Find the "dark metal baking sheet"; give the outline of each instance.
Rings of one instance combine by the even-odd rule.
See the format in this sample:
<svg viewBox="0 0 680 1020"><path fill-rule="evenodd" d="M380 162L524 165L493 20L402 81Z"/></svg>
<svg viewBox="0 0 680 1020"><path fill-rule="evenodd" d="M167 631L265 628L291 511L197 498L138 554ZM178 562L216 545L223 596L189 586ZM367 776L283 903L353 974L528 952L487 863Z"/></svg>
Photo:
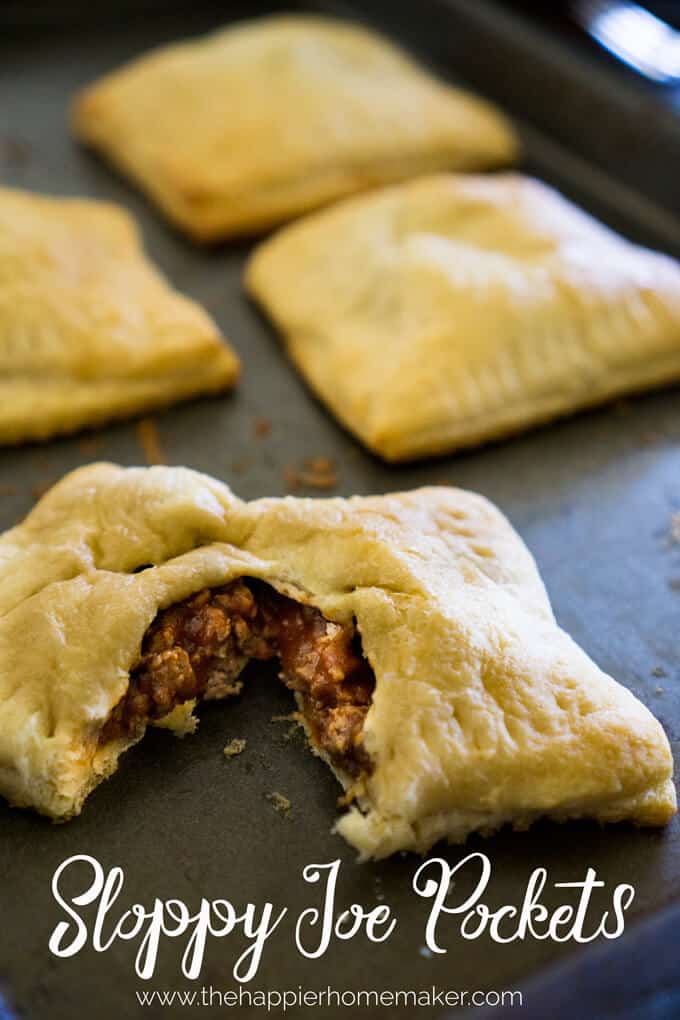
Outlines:
<svg viewBox="0 0 680 1020"><path fill-rule="evenodd" d="M680 508L680 415L676 390L642 396L476 452L406 467L387 467L362 450L320 407L287 362L275 336L246 300L240 281L247 245L200 251L175 234L132 188L72 143L64 127L68 99L79 86L151 45L209 29L234 13L259 13L265 4L197 5L187 14L173 12L98 29L5 32L0 39L0 170L2 182L62 194L85 194L119 200L138 215L149 250L176 285L206 305L244 359L244 380L236 395L190 403L156 416L162 448L169 463L188 465L223 479L245 498L284 493L284 468L320 454L336 459L340 494L384 492L443 480L485 493L507 513L535 554L560 621L601 665L629 687L661 718L677 755L680 748L679 632L680 547L670 540L670 516ZM339 899L392 905L399 923L389 942L367 948L358 941L337 944L319 961L306 961L292 948L290 931L276 932L259 968L257 987L422 988L510 988L566 955L575 962L594 951L550 942L462 942L451 926L441 958L423 954L426 907L409 889L417 858L398 856L380 864L356 865L353 852L330 831L338 791L332 776L271 718L293 708L269 670L257 668L239 701L202 710L199 735L181 742L155 731L124 758L116 775L92 795L80 819L61 827L0 804L0 974L9 1008L36 1020L184 1015L185 1010L137 1008L132 946L119 943L103 955L84 950L73 960L55 960L47 951L48 936L61 916L49 892L55 866L72 854L87 853L125 870L125 903L175 896L196 905L201 896L287 905L293 915L311 900L300 870L310 862L342 861ZM680 236L666 164L677 150L670 124L651 166L635 156L620 163L621 147L602 162L610 134L573 117L571 98L596 97L598 114L638 138L640 126L628 93L618 98L607 76L559 52L552 70L538 39L529 37L541 69L541 96L526 58L526 28L488 3L389 4L364 2L357 13L396 33L453 78L467 79L497 100L507 92L511 112L521 117L528 167L631 237L680 255ZM677 822L664 832L541 823L525 833L502 832L488 841L434 851L454 863L473 847L489 853L495 867L488 903L517 903L533 867L548 867L551 882L580 880L591 865L610 887L624 880L635 884L634 918L649 917L680 895L680 845ZM10 526L31 507L36 490L87 460L103 458L130 465L143 461L134 423L123 423L86 435L0 452L0 527ZM200 982L228 989L236 945L211 944ZM184 988L175 950L164 948L153 988ZM293 802L288 818L277 814L265 797L278 790ZM247 750L226 762L221 748L233 736L247 738ZM257 439L256 419L270 419L271 435ZM519 53L508 75L492 57L510 58ZM418 1009L417 1016L433 1017L442 1011ZM409 1007L382 1015L411 1016ZM554 102L560 81L558 129ZM289 1015L337 1015L330 1010ZM553 891L546 904L562 902Z"/></svg>

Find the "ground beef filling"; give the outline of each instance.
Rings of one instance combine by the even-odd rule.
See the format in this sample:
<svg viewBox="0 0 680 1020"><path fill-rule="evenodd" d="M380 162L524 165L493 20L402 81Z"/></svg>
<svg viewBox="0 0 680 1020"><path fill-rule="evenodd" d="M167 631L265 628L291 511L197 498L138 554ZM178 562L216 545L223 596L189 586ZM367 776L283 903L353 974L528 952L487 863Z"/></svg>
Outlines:
<svg viewBox="0 0 680 1020"><path fill-rule="evenodd" d="M326 620L317 609L295 602L257 579L239 580L218 589L208 589L160 613L145 635L140 664L132 673L127 693L114 709L101 734L100 743L138 734L148 722L164 718L179 704L194 699L215 699L239 692L241 685L238 678L248 660L280 659L280 675L287 686L301 696L303 715L317 747L337 766L354 776L370 771L370 761L363 747L362 731L376 680L361 651L359 637L353 625L342 626Z"/></svg>

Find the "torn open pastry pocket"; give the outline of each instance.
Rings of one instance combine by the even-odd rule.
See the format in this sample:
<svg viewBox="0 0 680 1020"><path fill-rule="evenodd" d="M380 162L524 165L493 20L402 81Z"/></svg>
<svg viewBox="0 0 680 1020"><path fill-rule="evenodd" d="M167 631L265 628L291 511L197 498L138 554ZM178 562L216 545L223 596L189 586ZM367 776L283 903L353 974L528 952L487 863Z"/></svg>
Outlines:
<svg viewBox="0 0 680 1020"><path fill-rule="evenodd" d="M89 792L115 769L120 754L142 737L148 725L161 725L182 735L195 729L193 710L199 700L218 700L239 694L245 663L278 660L280 678L293 693L312 748L331 766L346 792L338 830L365 856L381 857L402 849L425 850L441 837L460 842L472 831L489 832L508 822L523 827L539 816L664 824L676 809L669 744L658 722L633 695L600 671L557 625L531 556L502 515L483 498L460 490L439 488L374 498L240 500L214 479L180 468L123 469L101 464L75 471L49 492L24 522L0 538L0 790L11 802L63 820L79 812Z"/></svg>

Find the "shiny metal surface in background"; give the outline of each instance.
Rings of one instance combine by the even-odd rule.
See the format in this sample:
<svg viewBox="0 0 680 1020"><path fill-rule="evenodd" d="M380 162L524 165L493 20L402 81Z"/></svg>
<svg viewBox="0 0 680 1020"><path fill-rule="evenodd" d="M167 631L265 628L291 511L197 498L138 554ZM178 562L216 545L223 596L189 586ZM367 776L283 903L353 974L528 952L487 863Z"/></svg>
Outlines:
<svg viewBox="0 0 680 1020"><path fill-rule="evenodd" d="M680 32L642 6L622 0L574 0L571 6L574 16L593 39L620 60L653 81L664 84L672 84L680 80Z"/></svg>

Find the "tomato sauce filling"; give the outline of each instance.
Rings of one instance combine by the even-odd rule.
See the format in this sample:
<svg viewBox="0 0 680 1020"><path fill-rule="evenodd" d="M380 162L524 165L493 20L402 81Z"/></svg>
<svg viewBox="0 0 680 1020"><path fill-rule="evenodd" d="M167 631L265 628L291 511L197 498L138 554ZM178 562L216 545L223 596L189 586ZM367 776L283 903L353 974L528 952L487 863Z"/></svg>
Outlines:
<svg viewBox="0 0 680 1020"><path fill-rule="evenodd" d="M212 700L235 694L241 689L240 674L249 660L263 661L278 658L282 682L300 696L302 713L315 746L331 763L354 777L371 772L371 763L363 745L363 726L372 698L376 678L361 651L361 642L354 624L342 625L327 620L320 611L281 594L262 581L246 577L219 588L205 590L159 613L144 637L141 660L131 674L129 688L101 730L100 743L141 734L148 722L161 720L179 704L194 699Z"/></svg>

